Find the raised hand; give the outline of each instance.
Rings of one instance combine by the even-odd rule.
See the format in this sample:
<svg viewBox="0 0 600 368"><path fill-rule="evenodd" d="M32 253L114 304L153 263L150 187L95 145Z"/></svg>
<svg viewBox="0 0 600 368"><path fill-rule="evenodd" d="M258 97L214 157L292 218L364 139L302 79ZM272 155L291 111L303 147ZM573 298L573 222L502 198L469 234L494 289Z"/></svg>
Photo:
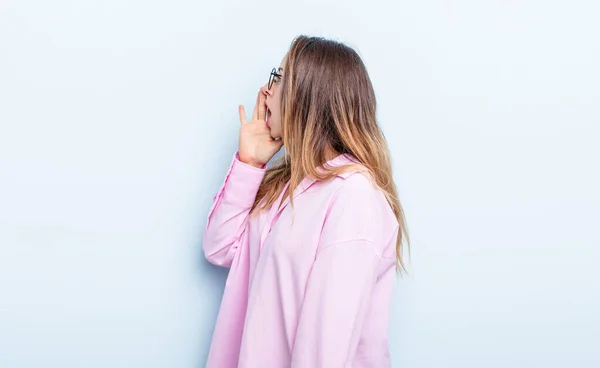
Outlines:
<svg viewBox="0 0 600 368"><path fill-rule="evenodd" d="M251 121L247 122L245 110L243 105L238 106L241 124L240 128L238 150L240 161L261 168L280 150L283 145L282 139L276 140L271 136L269 127L266 122L266 107L265 103L266 97L262 87L258 93Z"/></svg>

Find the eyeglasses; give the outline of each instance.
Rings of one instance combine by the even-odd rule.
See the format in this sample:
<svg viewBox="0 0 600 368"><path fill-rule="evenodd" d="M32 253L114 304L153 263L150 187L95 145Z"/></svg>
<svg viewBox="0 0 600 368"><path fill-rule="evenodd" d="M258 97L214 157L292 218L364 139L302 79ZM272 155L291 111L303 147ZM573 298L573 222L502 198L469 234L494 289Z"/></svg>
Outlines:
<svg viewBox="0 0 600 368"><path fill-rule="evenodd" d="M273 68L270 74L268 86L269 91L270 90L274 81L274 78L277 77L281 78L282 76L282 74L277 73L278 69L277 68Z"/></svg>

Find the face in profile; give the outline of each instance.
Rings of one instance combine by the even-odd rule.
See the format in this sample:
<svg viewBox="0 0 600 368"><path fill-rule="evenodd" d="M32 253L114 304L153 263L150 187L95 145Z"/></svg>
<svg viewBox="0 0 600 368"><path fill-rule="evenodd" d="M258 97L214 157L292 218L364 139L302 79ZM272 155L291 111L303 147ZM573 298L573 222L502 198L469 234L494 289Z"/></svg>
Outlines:
<svg viewBox="0 0 600 368"><path fill-rule="evenodd" d="M282 75L281 77L277 76L274 76L272 85L270 89L268 87L268 83L262 87L266 94L266 99L265 103L267 107L268 113L267 124L271 131L271 136L274 138L281 138L282 133L281 116L282 94L282 85L281 81L285 74L285 57L279 68L278 73Z"/></svg>

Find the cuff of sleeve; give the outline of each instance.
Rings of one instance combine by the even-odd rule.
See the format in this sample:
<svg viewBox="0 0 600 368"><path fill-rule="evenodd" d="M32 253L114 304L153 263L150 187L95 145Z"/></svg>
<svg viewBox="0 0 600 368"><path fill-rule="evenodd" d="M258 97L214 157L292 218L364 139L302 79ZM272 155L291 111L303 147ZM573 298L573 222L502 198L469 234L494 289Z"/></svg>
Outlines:
<svg viewBox="0 0 600 368"><path fill-rule="evenodd" d="M266 169L267 165L265 164L260 168L256 168L256 167L245 163L241 161L239 155L239 151L234 154L234 162L237 164L243 165L249 168L256 170L262 171L262 172L266 171Z"/></svg>
<svg viewBox="0 0 600 368"><path fill-rule="evenodd" d="M232 161L231 167L226 179L226 189L223 194L226 201L246 207L251 207L253 204L258 190L266 172L266 164L261 168L257 168L251 165L244 163L239 160L239 153L236 152Z"/></svg>

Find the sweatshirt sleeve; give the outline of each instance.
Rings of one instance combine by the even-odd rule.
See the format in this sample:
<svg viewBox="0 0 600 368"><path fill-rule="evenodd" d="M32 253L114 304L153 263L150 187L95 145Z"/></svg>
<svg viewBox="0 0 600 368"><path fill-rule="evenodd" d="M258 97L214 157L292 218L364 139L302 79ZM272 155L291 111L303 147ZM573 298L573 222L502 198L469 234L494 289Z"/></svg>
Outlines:
<svg viewBox="0 0 600 368"><path fill-rule="evenodd" d="M206 227L204 232L202 246L206 259L213 264L225 267L230 267L237 250L245 238L244 234L247 228L248 216L254 202L258 190L266 171L266 164L261 168L257 168L239 161L239 152L236 152L233 158L223 184L213 198L213 203L208 215Z"/></svg>

